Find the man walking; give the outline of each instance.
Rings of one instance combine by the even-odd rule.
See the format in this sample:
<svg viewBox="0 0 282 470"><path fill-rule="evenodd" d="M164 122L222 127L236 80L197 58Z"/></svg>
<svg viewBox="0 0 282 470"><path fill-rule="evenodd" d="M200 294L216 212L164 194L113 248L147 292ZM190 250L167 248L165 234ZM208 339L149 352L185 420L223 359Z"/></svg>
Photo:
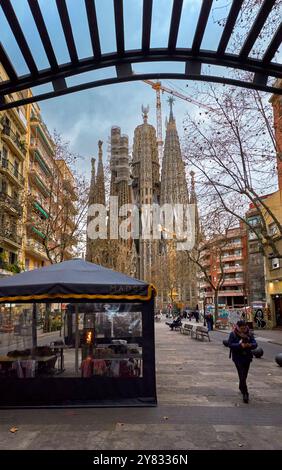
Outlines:
<svg viewBox="0 0 282 470"><path fill-rule="evenodd" d="M248 375L250 364L252 360L252 354L251 350L257 348L257 344L246 323L242 320L237 322L234 331L230 333L229 340L230 353L237 369L239 378L239 389L243 395L243 399L244 403L248 403L249 399L249 395L246 381Z"/></svg>

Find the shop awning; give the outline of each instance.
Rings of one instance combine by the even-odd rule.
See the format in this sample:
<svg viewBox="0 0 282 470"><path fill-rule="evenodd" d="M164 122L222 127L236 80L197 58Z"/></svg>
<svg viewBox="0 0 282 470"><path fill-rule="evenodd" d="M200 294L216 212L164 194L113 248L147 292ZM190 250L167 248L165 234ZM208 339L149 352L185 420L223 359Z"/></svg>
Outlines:
<svg viewBox="0 0 282 470"><path fill-rule="evenodd" d="M32 227L32 231L34 232L42 238L45 239L46 237L47 236L40 231L34 227Z"/></svg>
<svg viewBox="0 0 282 470"><path fill-rule="evenodd" d="M80 259L76 259L44 267L39 269L18 274L8 279L0 280L0 302L31 302L36 301L40 302L70 300L94 300L99 299L104 300L108 299L121 300L139 300L143 301L150 300L155 294L155 288L150 284L130 277L126 275Z"/></svg>
<svg viewBox="0 0 282 470"><path fill-rule="evenodd" d="M43 214L46 219L50 218L49 217L49 215L40 205L40 204L35 201L34 204L35 208L42 213L42 216Z"/></svg>

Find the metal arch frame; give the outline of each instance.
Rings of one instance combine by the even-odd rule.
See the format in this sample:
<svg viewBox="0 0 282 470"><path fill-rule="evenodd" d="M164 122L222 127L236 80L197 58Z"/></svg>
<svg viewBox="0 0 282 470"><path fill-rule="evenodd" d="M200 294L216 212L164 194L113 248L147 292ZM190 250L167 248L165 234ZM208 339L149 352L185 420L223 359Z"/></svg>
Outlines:
<svg viewBox="0 0 282 470"><path fill-rule="evenodd" d="M27 0L51 68L43 70L38 69L22 30L10 0L2 0L0 4L30 72L26 75L18 76L9 57L0 42L0 60L9 77L7 81L0 83L0 111L17 106L103 85L154 78L162 79L166 78L207 81L256 89L273 93L282 94L282 88L268 83L268 77L282 78L282 65L271 62L282 41L282 25L278 28L270 42L261 60L248 57L274 5L276 0L264 0L239 54L229 54L226 50L244 0L233 0L227 20L216 51L202 50L201 46L211 9L214 0L203 0L191 48L177 48L177 41L183 5L183 0L174 0L170 22L168 44L166 48L150 48L153 0L143 0L142 41L141 50L125 50L123 0L113 0L117 51L109 54L102 54L101 49L98 24L94 0L84 0L93 54L90 58L79 59L67 7L66 0L55 0L71 62L64 64L58 64L45 22L37 0ZM135 74L131 66L136 63L148 63L156 61L182 62L185 67L185 73L151 73ZM226 77L203 75L201 71L203 64L213 65L246 71L254 74L253 81L244 81ZM65 78L88 72L115 66L116 72L115 77L80 84L68 87ZM6 102L5 95L47 83L52 83L53 91L11 102Z"/></svg>

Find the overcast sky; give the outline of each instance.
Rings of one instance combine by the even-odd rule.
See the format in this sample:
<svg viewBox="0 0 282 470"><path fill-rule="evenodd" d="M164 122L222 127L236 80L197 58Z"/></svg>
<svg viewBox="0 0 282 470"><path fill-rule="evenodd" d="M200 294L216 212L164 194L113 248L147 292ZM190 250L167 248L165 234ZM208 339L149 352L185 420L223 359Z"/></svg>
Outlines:
<svg viewBox="0 0 282 470"><path fill-rule="evenodd" d="M90 174L90 159L97 154L97 143L99 139L104 140L104 154L106 159L107 151L107 141L112 125L120 125L122 132L129 135L131 146L135 127L142 122L141 105L150 105L149 122L155 125L155 93L150 86L141 82L133 82L92 89L39 103L42 111L42 117L51 132L54 128L70 141L72 150L84 156L83 170L86 174ZM26 0L11 0L18 16L23 30L39 68L48 67L48 62ZM56 6L55 0L39 0L59 63L69 62L69 58ZM67 0L73 30L80 58L91 56L91 46L88 29L86 27L86 14L83 0ZM96 5L102 52L113 52L116 48L113 4L112 0L95 0ZM133 49L140 48L141 40L142 8L143 0L124 0L125 46ZM169 21L173 0L154 0L151 43L151 47L166 46L168 41ZM183 9L177 45L181 47L190 47L202 0L185 0ZM222 29L216 21L227 16L231 2L226 0L217 0L215 7L210 16L201 47L209 49L216 48ZM17 45L11 38L11 32L1 9L0 10L0 22L1 40L8 53L12 57L19 75L28 71ZM174 109L180 136L183 128L182 122L186 112L197 112L196 108L183 100L177 99ZM133 64L133 71L138 72L156 72L167 71L169 65L165 63ZM193 82L176 81L171 82L163 81L163 84L194 97ZM89 73L89 79L115 76L115 70L101 70ZM168 113L167 95L162 96L163 124ZM183 70L185 64L170 63L170 72ZM76 84L80 82L80 76L67 79L67 84ZM50 86L41 86L40 91L48 91Z"/></svg>

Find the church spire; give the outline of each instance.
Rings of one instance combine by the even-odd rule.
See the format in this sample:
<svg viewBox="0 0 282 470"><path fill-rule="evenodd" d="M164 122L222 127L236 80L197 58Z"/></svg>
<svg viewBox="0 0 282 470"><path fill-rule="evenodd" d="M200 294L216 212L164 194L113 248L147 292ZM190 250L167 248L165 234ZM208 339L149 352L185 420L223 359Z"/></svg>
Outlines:
<svg viewBox="0 0 282 470"><path fill-rule="evenodd" d="M185 168L181 153L180 143L172 108L174 101L174 97L169 97L168 102L170 106L170 112L168 124L167 124L163 159L161 177L161 204L169 203L174 204L188 204L188 192L185 172Z"/></svg>
<svg viewBox="0 0 282 470"><path fill-rule="evenodd" d="M190 198L190 204L194 204L195 206L195 233L196 243L198 242L201 231L200 220L199 213L198 209L197 196L195 188L195 173L196 172L192 171L190 173L191 179Z"/></svg>
<svg viewBox="0 0 282 470"><path fill-rule="evenodd" d="M91 178L89 194L89 205L95 203L96 182L95 167L95 162L96 162L95 158L92 158L91 161Z"/></svg>
<svg viewBox="0 0 282 470"><path fill-rule="evenodd" d="M175 99L171 95L168 99L168 101L170 108L169 122L170 122L174 121L173 110L173 106Z"/></svg>
<svg viewBox="0 0 282 470"><path fill-rule="evenodd" d="M195 188L195 175L194 171L191 171L190 174L191 178L191 182L190 199L190 203L192 204L196 204L197 202L197 198Z"/></svg>
<svg viewBox="0 0 282 470"><path fill-rule="evenodd" d="M142 106L142 112L143 120L144 124L146 124L148 120L149 105L146 106L146 108L143 104Z"/></svg>
<svg viewBox="0 0 282 470"><path fill-rule="evenodd" d="M97 168L96 189L96 203L105 205L105 186L104 173L103 162L102 155L103 157L102 148L103 143L100 139L98 142L98 149L99 147L98 154L98 164Z"/></svg>

